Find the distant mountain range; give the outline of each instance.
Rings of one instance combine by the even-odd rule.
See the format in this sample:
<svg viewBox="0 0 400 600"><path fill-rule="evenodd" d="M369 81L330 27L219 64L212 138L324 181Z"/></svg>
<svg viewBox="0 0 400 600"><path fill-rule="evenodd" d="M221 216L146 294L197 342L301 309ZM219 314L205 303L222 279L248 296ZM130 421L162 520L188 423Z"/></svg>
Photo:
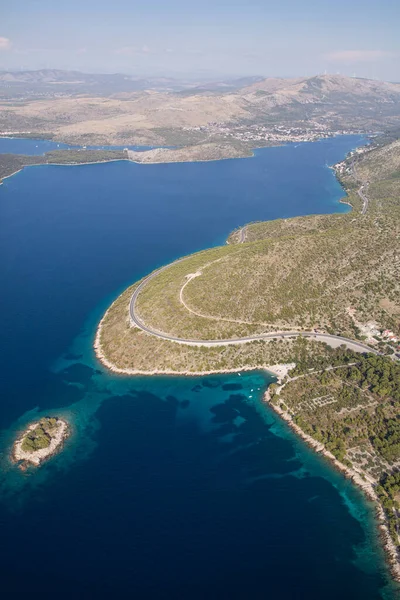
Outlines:
<svg viewBox="0 0 400 600"><path fill-rule="evenodd" d="M175 91L183 89L185 85L171 78L142 78L121 74L89 74L76 71L71 71L52 69L43 69L32 71L0 71L0 92L1 96L8 89L8 96L25 94L29 95L76 94L87 93L97 95L107 95L118 92L131 92L148 89L156 89L164 91Z"/></svg>
<svg viewBox="0 0 400 600"><path fill-rule="evenodd" d="M122 94L133 94L147 90L171 93L181 92L179 95L221 95L234 93L246 102L250 102L256 108L286 106L296 103L305 104L320 102L328 103L341 101L346 102L358 101L367 102L372 99L387 102L396 101L400 88L400 84L336 75L319 75L311 77L289 78L265 78L258 76L224 79L213 81L197 81L179 80L167 77L154 77L142 78L118 73L114 74L91 74L73 71L50 69L31 71L0 71L0 97L27 96L25 97L72 95L112 96Z"/></svg>
<svg viewBox="0 0 400 600"><path fill-rule="evenodd" d="M53 69L43 69L31 71L0 71L0 96L12 97L17 96L40 96L85 94L102 95L111 95L117 93L126 93L147 90L151 90L176 92L184 90L190 90L194 93L208 91L231 91L262 80L260 76L206 82L183 80L166 77L154 77L142 78L118 73L114 74L90 74L77 71L72 71Z"/></svg>
<svg viewBox="0 0 400 600"><path fill-rule="evenodd" d="M255 82L241 90L242 94L251 93L257 93L261 96L267 96L272 94L290 97L319 98L326 97L332 94L338 93L342 95L362 97L363 95L380 97L400 93L400 84L368 79L342 76L340 75L319 75L310 77L289 79L281 78L268 78Z"/></svg>
<svg viewBox="0 0 400 600"><path fill-rule="evenodd" d="M355 112L361 115L366 109L374 111L389 110L391 106L395 114L400 115L400 85L381 81L347 77L338 75L321 75L307 78L284 79L269 78L243 88L239 92L242 99L249 102L263 110L285 107L293 109L300 106L309 108L308 115L316 109L322 109L326 111Z"/></svg>
<svg viewBox="0 0 400 600"><path fill-rule="evenodd" d="M276 126L299 129L303 131L334 131L346 129L365 131L385 130L400 123L400 84L336 75L323 75L290 79L251 77L214 82L180 82L167 78L140 79L120 74L108 75L86 74L71 71L44 70L20 72L0 72L0 97L3 101L0 110L0 131L16 131L38 133L50 133L58 139L71 142L105 144L141 143L148 145L186 145L195 143L243 140L250 143L264 139L260 130L254 138L254 127L265 128L273 132ZM6 99L23 98L24 104L8 103Z"/></svg>

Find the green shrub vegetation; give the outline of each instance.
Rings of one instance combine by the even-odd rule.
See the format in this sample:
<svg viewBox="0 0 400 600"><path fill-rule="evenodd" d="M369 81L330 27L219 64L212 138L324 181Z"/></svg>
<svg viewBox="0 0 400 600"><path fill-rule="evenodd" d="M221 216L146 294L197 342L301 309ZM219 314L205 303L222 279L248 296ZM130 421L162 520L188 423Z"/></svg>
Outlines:
<svg viewBox="0 0 400 600"><path fill-rule="evenodd" d="M27 433L23 439L21 447L24 452L30 453L41 449L46 448L50 445L52 437L57 429L58 425L57 419L52 417L48 417L41 419L35 428Z"/></svg>
<svg viewBox="0 0 400 600"><path fill-rule="evenodd" d="M3 178L10 176L26 166L49 164L83 164L95 162L102 162L127 159L127 153L123 150L108 150L67 149L63 150L56 150L40 155L31 156L27 155L9 154L8 153L0 154L0 183Z"/></svg>
<svg viewBox="0 0 400 600"><path fill-rule="evenodd" d="M284 404L298 426L325 446L339 461L356 468L378 484L376 489L389 520L392 536L398 525L396 511L392 511L400 499L400 363L387 357L366 354L361 356L339 348L328 356L322 356L297 364L290 374L289 381L273 399L275 403ZM392 537L398 544L397 533Z"/></svg>

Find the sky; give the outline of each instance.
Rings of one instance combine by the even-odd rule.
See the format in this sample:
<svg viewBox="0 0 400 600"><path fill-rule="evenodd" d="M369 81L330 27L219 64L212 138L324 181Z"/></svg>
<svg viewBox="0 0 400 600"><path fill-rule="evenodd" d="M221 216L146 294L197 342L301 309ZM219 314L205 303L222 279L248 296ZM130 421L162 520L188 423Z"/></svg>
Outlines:
<svg viewBox="0 0 400 600"><path fill-rule="evenodd" d="M309 76L325 72L396 81L400 81L400 0L337 0L330 2L322 0L140 0L19 0L0 0L0 70L55 68L108 73L117 72L140 76L163 76L192 79L230 77L249 75L278 76Z"/></svg>

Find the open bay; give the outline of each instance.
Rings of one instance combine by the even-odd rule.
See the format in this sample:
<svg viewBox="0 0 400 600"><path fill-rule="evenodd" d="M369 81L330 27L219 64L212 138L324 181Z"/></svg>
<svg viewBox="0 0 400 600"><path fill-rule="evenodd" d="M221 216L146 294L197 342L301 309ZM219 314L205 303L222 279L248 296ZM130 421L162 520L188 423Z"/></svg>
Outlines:
<svg viewBox="0 0 400 600"><path fill-rule="evenodd" d="M254 158L203 163L156 165L139 165L123 162L73 167L49 166L31 167L6 180L0 188L1 361L0 402L0 522L2 541L1 573L3 589L13 591L13 597L22 597L45 580L48 585L63 581L56 597L95 598L308 598L395 598L396 588L390 581L375 532L372 510L359 491L304 446L260 401L270 378L262 372L193 378L119 378L105 371L94 358L92 344L97 322L112 299L126 286L154 268L184 254L224 242L231 230L250 221L349 210L338 202L343 193L329 166L365 140L355 136L344 136L313 143L258 150ZM37 470L22 473L9 462L9 450L15 435L26 423L42 413L66 416L74 430L63 451Z"/></svg>

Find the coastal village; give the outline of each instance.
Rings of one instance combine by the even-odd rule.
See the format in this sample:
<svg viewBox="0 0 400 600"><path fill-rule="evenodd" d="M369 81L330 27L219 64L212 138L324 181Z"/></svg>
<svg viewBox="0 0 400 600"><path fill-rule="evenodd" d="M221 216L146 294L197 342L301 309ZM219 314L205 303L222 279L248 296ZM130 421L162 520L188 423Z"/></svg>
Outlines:
<svg viewBox="0 0 400 600"><path fill-rule="evenodd" d="M393 350L400 353L400 338L396 333L389 329L382 329L376 321L369 321L364 324L357 320L354 308L350 307L346 311L352 319L355 325L358 329L363 339L370 345L374 346L380 343L390 345Z"/></svg>
<svg viewBox="0 0 400 600"><path fill-rule="evenodd" d="M312 142L321 139L341 135L351 135L365 133L358 130L328 128L328 126L315 122L311 124L309 122L295 126L289 124L269 125L264 124L242 125L238 125L233 123L219 122L211 122L204 126L190 127L183 128L188 132L200 132L209 136L220 136L227 140L235 140L256 145L272 144Z"/></svg>

